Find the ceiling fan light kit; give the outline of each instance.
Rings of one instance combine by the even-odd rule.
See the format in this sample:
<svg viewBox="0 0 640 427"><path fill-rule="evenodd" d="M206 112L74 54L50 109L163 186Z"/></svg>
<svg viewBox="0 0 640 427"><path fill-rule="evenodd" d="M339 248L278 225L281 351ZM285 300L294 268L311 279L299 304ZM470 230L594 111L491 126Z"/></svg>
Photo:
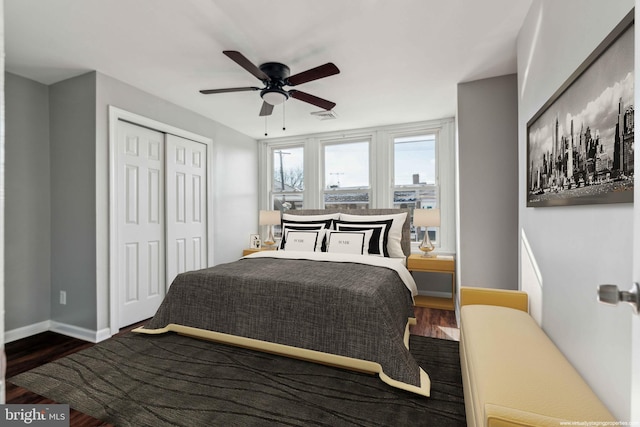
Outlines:
<svg viewBox="0 0 640 427"><path fill-rule="evenodd" d="M290 97L319 107L330 112L336 104L332 102L298 90L285 90L283 86L294 86L340 73L338 68L332 63L327 63L291 76L289 66L276 62L268 62L257 67L238 51L224 51L223 53L247 71L263 82L265 88L251 87L200 90L201 94L210 94L249 91L260 90L260 95L263 100L263 104L260 111L259 116L267 116L272 114L273 106L284 103Z"/></svg>
<svg viewBox="0 0 640 427"><path fill-rule="evenodd" d="M261 96L264 101L273 106L275 106L284 103L289 97L287 92L281 89L277 88L267 88L261 91Z"/></svg>

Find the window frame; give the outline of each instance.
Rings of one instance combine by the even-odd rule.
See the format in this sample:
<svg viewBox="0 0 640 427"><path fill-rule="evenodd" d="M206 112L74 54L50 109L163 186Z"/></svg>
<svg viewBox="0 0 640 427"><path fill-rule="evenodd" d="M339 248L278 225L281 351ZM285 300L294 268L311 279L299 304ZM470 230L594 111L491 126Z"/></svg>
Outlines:
<svg viewBox="0 0 640 427"><path fill-rule="evenodd" d="M457 175L455 159L455 118L444 119L359 129L268 139L258 141L259 191L259 209L272 209L272 198L271 194L273 171L270 158L274 149L304 146L304 176L303 209L322 209L324 205L325 184L324 169L324 144L369 141L369 209L392 208L395 185L394 168L395 163L394 148L395 138L419 135L436 134L436 172L438 205L441 211L441 225L439 231L439 247L435 250L441 254L455 254L456 240L455 217L456 179ZM412 250L417 252L418 243L414 241Z"/></svg>
<svg viewBox="0 0 640 427"><path fill-rule="evenodd" d="M427 131L407 131L389 132L391 150L390 161L392 170L391 177L391 197L390 204L393 208L396 191L404 191L423 189L435 189L436 197L436 202L434 208L440 208L440 170L441 168L439 159L440 145L440 129L434 129ZM395 149L396 139L422 136L424 135L433 135L434 139L435 161L435 180L434 184L415 185L396 185L395 180ZM441 246L441 227L437 227L438 229L432 242L438 251ZM412 249L417 250L421 240L411 241ZM429 230L435 227L428 227Z"/></svg>

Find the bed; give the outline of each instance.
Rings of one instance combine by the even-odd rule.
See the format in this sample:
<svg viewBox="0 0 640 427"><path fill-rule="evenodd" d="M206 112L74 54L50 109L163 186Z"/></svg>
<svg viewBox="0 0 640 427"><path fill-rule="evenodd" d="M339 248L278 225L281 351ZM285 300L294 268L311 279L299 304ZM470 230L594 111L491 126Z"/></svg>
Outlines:
<svg viewBox="0 0 640 427"><path fill-rule="evenodd" d="M415 282L406 268L406 257L410 252L408 214L406 210L378 209L363 211L300 210L283 216L283 239L280 250L258 252L236 261L201 270L182 273L172 283L158 311L150 321L133 332L149 334L172 332L379 375L382 381L392 386L425 396L430 396L430 378L420 367L408 350L409 326L414 324L413 297L417 292Z"/></svg>

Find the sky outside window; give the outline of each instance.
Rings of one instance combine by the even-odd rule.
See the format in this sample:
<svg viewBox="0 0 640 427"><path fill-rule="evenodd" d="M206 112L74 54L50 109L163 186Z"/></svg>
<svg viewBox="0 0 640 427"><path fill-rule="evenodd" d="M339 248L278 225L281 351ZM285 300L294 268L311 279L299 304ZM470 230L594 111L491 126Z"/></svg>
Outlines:
<svg viewBox="0 0 640 427"><path fill-rule="evenodd" d="M369 187L369 141L349 143L325 145L324 153L325 173L325 185L327 189L354 188L365 187Z"/></svg>
<svg viewBox="0 0 640 427"><path fill-rule="evenodd" d="M417 184L424 184L435 185L436 181L435 135L422 135L418 136L397 138L394 139L394 185L401 186ZM418 180L414 183L414 175L418 174Z"/></svg>

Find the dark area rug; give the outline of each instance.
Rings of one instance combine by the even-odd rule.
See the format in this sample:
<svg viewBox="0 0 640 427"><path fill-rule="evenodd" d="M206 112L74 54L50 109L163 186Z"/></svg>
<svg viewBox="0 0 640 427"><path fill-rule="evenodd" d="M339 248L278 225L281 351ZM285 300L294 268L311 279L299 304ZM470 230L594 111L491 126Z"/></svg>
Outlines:
<svg viewBox="0 0 640 427"><path fill-rule="evenodd" d="M171 334L152 336L129 333L106 341L87 349L13 377L8 381L116 426L266 426L465 426L464 403L457 342L411 335L410 348L419 365L431 376L431 397L427 398L390 387L374 376Z"/></svg>

